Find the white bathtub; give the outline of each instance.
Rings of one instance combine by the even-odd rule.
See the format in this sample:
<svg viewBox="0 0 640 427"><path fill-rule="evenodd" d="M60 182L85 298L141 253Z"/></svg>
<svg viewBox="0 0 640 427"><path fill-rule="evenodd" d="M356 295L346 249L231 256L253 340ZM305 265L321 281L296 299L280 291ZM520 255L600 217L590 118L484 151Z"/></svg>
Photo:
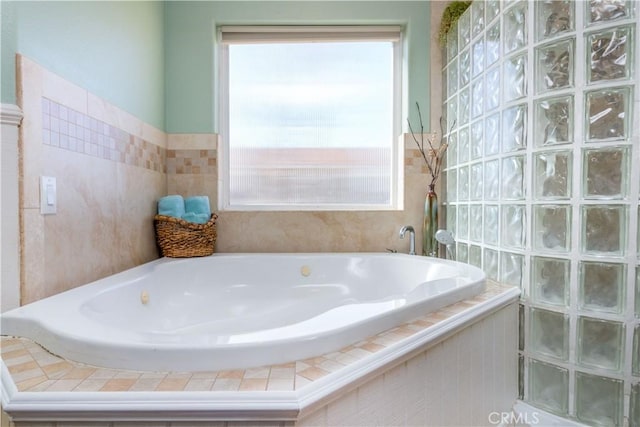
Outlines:
<svg viewBox="0 0 640 427"><path fill-rule="evenodd" d="M480 293L485 289L485 276L482 271L470 265L440 259L399 254L218 254L208 257L188 259L160 259L126 271L10 311L2 315L1 334L28 337L54 353L68 359L99 366L122 369L172 371L193 371L235 369L282 363L311 357L336 350L444 306Z"/></svg>

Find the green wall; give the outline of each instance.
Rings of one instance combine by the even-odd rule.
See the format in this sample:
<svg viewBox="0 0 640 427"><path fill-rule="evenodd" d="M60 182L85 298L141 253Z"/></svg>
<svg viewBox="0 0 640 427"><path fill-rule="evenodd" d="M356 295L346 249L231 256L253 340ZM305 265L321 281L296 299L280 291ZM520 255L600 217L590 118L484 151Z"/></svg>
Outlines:
<svg viewBox="0 0 640 427"><path fill-rule="evenodd" d="M154 1L83 1L77 2L55 1L26 1L8 2L3 0L0 4L2 15L1 92L2 102L15 103L15 52L19 53L35 61L45 68L82 87L141 119L161 129L165 128L164 117L164 3Z"/></svg>
<svg viewBox="0 0 640 427"><path fill-rule="evenodd" d="M409 97L404 104L414 106L416 101L420 103L424 118L429 116L429 97L430 13L428 1L219 1L208 2L187 1L170 1L165 3L165 15L166 129L170 133L208 133L217 131L216 91L215 82L217 71L215 48L216 27L220 25L247 24L291 25L332 24L400 24L406 26L407 49L405 55L409 76L406 83ZM411 118L414 123L415 109L411 107Z"/></svg>
<svg viewBox="0 0 640 427"><path fill-rule="evenodd" d="M2 38L1 42L0 95L2 103L15 103L15 53L19 52L51 71L90 91L147 122L170 133L208 133L217 131L216 62L216 26L227 24L309 25L314 24L398 24L406 26L406 44L405 57L409 78L404 82L408 95L404 108L420 103L425 117L429 117L429 52L429 1L103 1L1 1L0 5ZM411 120L415 122L415 108L411 108Z"/></svg>

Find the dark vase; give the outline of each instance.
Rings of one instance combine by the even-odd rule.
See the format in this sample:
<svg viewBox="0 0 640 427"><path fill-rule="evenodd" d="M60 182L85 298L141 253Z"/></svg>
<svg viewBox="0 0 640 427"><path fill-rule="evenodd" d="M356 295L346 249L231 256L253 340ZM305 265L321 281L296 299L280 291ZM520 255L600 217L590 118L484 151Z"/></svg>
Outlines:
<svg viewBox="0 0 640 427"><path fill-rule="evenodd" d="M438 250L438 244L435 238L435 236L438 226L438 204L437 195L434 189L434 185L429 185L429 190L426 195L424 207L423 230L423 239L422 254L428 256L437 256Z"/></svg>

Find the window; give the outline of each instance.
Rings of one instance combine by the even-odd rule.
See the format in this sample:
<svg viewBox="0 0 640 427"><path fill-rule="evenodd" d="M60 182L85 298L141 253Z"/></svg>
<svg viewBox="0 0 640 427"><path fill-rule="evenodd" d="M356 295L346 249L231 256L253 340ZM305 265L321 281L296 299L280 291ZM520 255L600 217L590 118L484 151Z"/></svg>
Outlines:
<svg viewBox="0 0 640 427"><path fill-rule="evenodd" d="M402 209L401 157L399 151L399 104L401 65L401 35L399 27L220 27L220 131L222 139L219 176L220 208L236 210L311 210Z"/></svg>

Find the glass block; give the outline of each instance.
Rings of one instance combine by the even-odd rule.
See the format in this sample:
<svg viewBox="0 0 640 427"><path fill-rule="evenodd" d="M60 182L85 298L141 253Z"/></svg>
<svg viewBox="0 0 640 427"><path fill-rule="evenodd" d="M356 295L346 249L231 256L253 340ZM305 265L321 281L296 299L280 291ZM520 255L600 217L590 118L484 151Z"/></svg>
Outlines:
<svg viewBox="0 0 640 427"><path fill-rule="evenodd" d="M496 113L486 118L485 123L485 155L489 156L500 153L500 113Z"/></svg>
<svg viewBox="0 0 640 427"><path fill-rule="evenodd" d="M518 360L518 399L523 400L524 400L524 379L525 375L524 364L524 357L523 355L519 355Z"/></svg>
<svg viewBox="0 0 640 427"><path fill-rule="evenodd" d="M494 245L498 245L499 218L499 210L498 206L494 205L486 205L484 208L484 239L485 243Z"/></svg>
<svg viewBox="0 0 640 427"><path fill-rule="evenodd" d="M635 376L640 376L640 324L635 326L634 332L633 345L633 349L632 371Z"/></svg>
<svg viewBox="0 0 640 427"><path fill-rule="evenodd" d="M522 205L502 205L502 225L501 242L503 246L520 249L524 248L525 238L525 207Z"/></svg>
<svg viewBox="0 0 640 427"><path fill-rule="evenodd" d="M451 61L454 57L455 58L458 52L458 43L457 39L458 33L457 28L457 24L454 24L449 30L446 37L446 43L447 61Z"/></svg>
<svg viewBox="0 0 640 427"><path fill-rule="evenodd" d="M570 39L544 45L536 48L535 52L537 68L536 73L536 93L539 93L564 88L573 87L574 83L574 70L575 64L574 51L574 39Z"/></svg>
<svg viewBox="0 0 640 427"><path fill-rule="evenodd" d="M525 314L526 308L521 302L518 306L518 351L524 351L525 347Z"/></svg>
<svg viewBox="0 0 640 427"><path fill-rule="evenodd" d="M622 426L623 417L623 400L624 396L623 387L623 382L620 380L592 375L576 371L576 378L575 396L576 402L576 415L579 420L589 425L616 426Z"/></svg>
<svg viewBox="0 0 640 427"><path fill-rule="evenodd" d="M594 318L578 316L577 343L577 349L576 351L578 363L585 366L619 371L624 353L624 324L619 322L610 321Z"/></svg>
<svg viewBox="0 0 640 427"><path fill-rule="evenodd" d="M461 50L468 45L471 39L471 28L470 21L471 13L470 9L466 9L468 10L460 16L457 23L458 27L459 41L459 50Z"/></svg>
<svg viewBox="0 0 640 427"><path fill-rule="evenodd" d="M503 38L504 42L504 51L507 54L523 47L527 44L527 2L522 2L506 11L503 16L504 22L505 33Z"/></svg>
<svg viewBox="0 0 640 427"><path fill-rule="evenodd" d="M504 158L502 161L501 195L503 200L520 200L524 198L524 178L525 156L514 156L512 157Z"/></svg>
<svg viewBox="0 0 640 427"><path fill-rule="evenodd" d="M630 88L625 87L586 92L586 106L585 110L587 117L585 121L586 127L586 133L588 141L601 140L622 139L630 136L629 124L630 108Z"/></svg>
<svg viewBox="0 0 640 427"><path fill-rule="evenodd" d="M500 11L500 0L485 0L485 15L486 23L489 24L495 18L499 15Z"/></svg>
<svg viewBox="0 0 640 427"><path fill-rule="evenodd" d="M459 69L460 83L460 87L463 87L469 83L471 78L471 70L470 61L471 63L470 49L467 49L460 53L459 60Z"/></svg>
<svg viewBox="0 0 640 427"><path fill-rule="evenodd" d="M628 166L629 162L629 151L628 147L609 147L602 149L590 149L584 150L583 157L583 197L595 199L621 199L626 198L628 191L628 180L630 173Z"/></svg>
<svg viewBox="0 0 640 427"><path fill-rule="evenodd" d="M446 104L447 108L447 118L446 116L447 128L449 129L453 128L454 124L459 123L458 116L458 101L457 96L454 95Z"/></svg>
<svg viewBox="0 0 640 427"><path fill-rule="evenodd" d="M472 77L478 76L484 69L485 53L484 48L485 50L484 41L482 37L473 43L471 50L472 58Z"/></svg>
<svg viewBox="0 0 640 427"><path fill-rule="evenodd" d="M571 151L554 151L552 152L541 152L534 155L534 188L535 194L538 199L569 199L571 195L572 158L573 156Z"/></svg>
<svg viewBox="0 0 640 427"><path fill-rule="evenodd" d="M624 297L625 270L623 264L592 262L581 262L579 273L579 308L583 310L590 310L602 312L617 313L623 313Z"/></svg>
<svg viewBox="0 0 640 427"><path fill-rule="evenodd" d="M569 374L568 370L549 364L531 359L529 365L529 398L536 405L550 412L560 415L566 415L568 408L569 382Z"/></svg>
<svg viewBox="0 0 640 427"><path fill-rule="evenodd" d="M471 126L470 153L471 159L478 159L482 157L484 142L484 122L481 120L474 122Z"/></svg>
<svg viewBox="0 0 640 427"><path fill-rule="evenodd" d="M451 97L457 92L458 88L458 71L457 58L447 67L447 98Z"/></svg>
<svg viewBox="0 0 640 427"><path fill-rule="evenodd" d="M459 141L458 148L459 146L458 155L458 163L461 164L469 161L469 141L470 135L468 127L463 127L459 132Z"/></svg>
<svg viewBox="0 0 640 427"><path fill-rule="evenodd" d="M565 32L571 31L575 28L574 19L575 15L574 8L574 1L562 0L563 1L552 0L536 1L536 10L537 39L554 37Z"/></svg>
<svg viewBox="0 0 640 427"><path fill-rule="evenodd" d="M459 98L460 103L459 112L459 125L464 125L469 122L470 114L471 94L468 86L460 91Z"/></svg>
<svg viewBox="0 0 640 427"><path fill-rule="evenodd" d="M483 210L481 205L471 205L469 209L470 222L469 227L469 233L471 241L481 242L483 233Z"/></svg>
<svg viewBox="0 0 640 427"><path fill-rule="evenodd" d="M493 110L499 106L500 98L500 69L497 67L486 73L485 78L485 106L487 111Z"/></svg>
<svg viewBox="0 0 640 427"><path fill-rule="evenodd" d="M636 318L640 318L640 267L636 267L636 282L635 303L635 312Z"/></svg>
<svg viewBox="0 0 640 427"><path fill-rule="evenodd" d="M625 243L625 237L627 233L625 207L617 205L590 205L582 207L582 225L581 248L584 253L599 255L619 256L624 255Z"/></svg>
<svg viewBox="0 0 640 427"><path fill-rule="evenodd" d="M481 247L476 245L471 245L469 248L469 264L473 265L479 268L482 268L482 260Z"/></svg>
<svg viewBox="0 0 640 427"><path fill-rule="evenodd" d="M527 95L527 62L526 55L520 55L507 59L504 63L504 81L505 99L507 102L521 98Z"/></svg>
<svg viewBox="0 0 640 427"><path fill-rule="evenodd" d="M633 56L633 29L630 25L623 27L618 27L605 31L589 34L587 37L587 47L590 48L589 57L589 61L587 65L587 83L620 79L628 79L631 77Z"/></svg>
<svg viewBox="0 0 640 427"><path fill-rule="evenodd" d="M503 153L525 149L527 142L527 108L526 103L508 108L503 111L502 148Z"/></svg>
<svg viewBox="0 0 640 427"><path fill-rule="evenodd" d="M536 302L566 307L569 303L570 264L570 260L541 257L533 257L532 263L533 265L531 283L533 297Z"/></svg>
<svg viewBox="0 0 640 427"><path fill-rule="evenodd" d="M458 201L465 201L469 200L469 169L468 165L463 167L459 168L458 175Z"/></svg>
<svg viewBox="0 0 640 427"><path fill-rule="evenodd" d="M488 67L495 63L499 59L500 55L500 27L499 22L487 30L486 37L486 66Z"/></svg>
<svg viewBox="0 0 640 427"><path fill-rule="evenodd" d="M472 83L472 99L471 114L474 119L483 113L484 99L484 81L481 77Z"/></svg>
<svg viewBox="0 0 640 427"><path fill-rule="evenodd" d="M627 18L633 16L633 10L634 0L589 0L589 9L587 13L587 23L598 23Z"/></svg>
<svg viewBox="0 0 640 427"><path fill-rule="evenodd" d="M524 256L514 253L506 252L502 252L501 256L500 273L500 280L504 283L522 288L522 283L524 263Z"/></svg>
<svg viewBox="0 0 640 427"><path fill-rule="evenodd" d="M457 177L458 169L449 169L447 172L447 178L446 182L447 188L447 198L452 201L457 200Z"/></svg>
<svg viewBox="0 0 640 427"><path fill-rule="evenodd" d="M569 317L567 314L536 308L531 308L530 322L531 326L530 350L537 353L562 360L567 360L569 352Z"/></svg>
<svg viewBox="0 0 640 427"><path fill-rule="evenodd" d="M535 140L537 146L561 144L569 143L573 141L573 125L574 121L573 96L566 96L536 101L535 106L536 121L535 124Z"/></svg>
<svg viewBox="0 0 640 427"><path fill-rule="evenodd" d="M468 263L469 261L468 254L469 256L469 248L467 244L458 242L456 246L456 260L464 263Z"/></svg>
<svg viewBox="0 0 640 427"><path fill-rule="evenodd" d="M476 1L471 3L471 17L472 33L472 37L475 37L483 31L485 21L484 1Z"/></svg>
<svg viewBox="0 0 640 427"><path fill-rule="evenodd" d="M559 252L568 252L570 248L571 224L571 210L570 206L556 205L543 205L539 206L534 206L533 228L534 227L533 245L535 249L540 250Z"/></svg>
<svg viewBox="0 0 640 427"><path fill-rule="evenodd" d="M446 163L446 167L452 167L457 165L457 155L458 149L457 132L454 131L447 136L448 147L446 151L446 157L445 159Z"/></svg>
<svg viewBox="0 0 640 427"><path fill-rule="evenodd" d="M498 200L499 196L500 183L499 174L499 160L493 160L485 162L484 171L484 196L486 200Z"/></svg>
<svg viewBox="0 0 640 427"><path fill-rule="evenodd" d="M458 235L456 224L457 216L457 206L453 205L447 205L445 210L446 212L446 227L454 236Z"/></svg>
<svg viewBox="0 0 640 427"><path fill-rule="evenodd" d="M463 239L468 239L469 233L469 210L468 205L458 205L457 228L457 237Z"/></svg>
<svg viewBox="0 0 640 427"><path fill-rule="evenodd" d="M477 201L482 200L483 194L483 166L481 162L479 163L475 163L471 165L470 186L470 200Z"/></svg>
<svg viewBox="0 0 640 427"><path fill-rule="evenodd" d="M499 261L498 252L488 248L484 248L484 270L488 278L492 280L498 280L498 265Z"/></svg>
<svg viewBox="0 0 640 427"><path fill-rule="evenodd" d="M630 402L630 406L629 427L640 427L640 383L637 383L631 386Z"/></svg>

